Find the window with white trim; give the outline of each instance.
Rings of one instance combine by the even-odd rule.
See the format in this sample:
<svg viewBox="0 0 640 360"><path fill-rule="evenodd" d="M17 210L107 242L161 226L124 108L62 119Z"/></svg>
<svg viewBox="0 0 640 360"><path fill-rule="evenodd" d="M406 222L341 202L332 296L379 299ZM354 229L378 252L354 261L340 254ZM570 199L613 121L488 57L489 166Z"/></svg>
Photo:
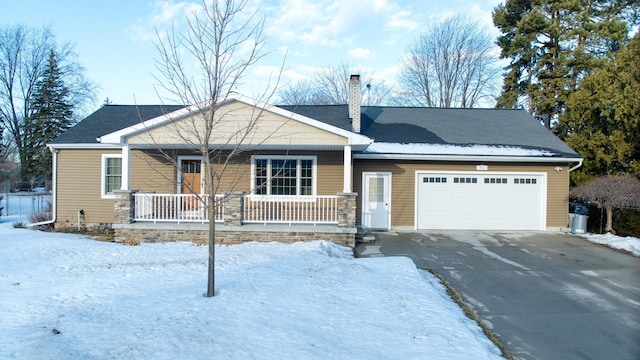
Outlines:
<svg viewBox="0 0 640 360"><path fill-rule="evenodd" d="M121 190L122 178L122 155L110 155L102 154L102 197L114 197L113 190Z"/></svg>
<svg viewBox="0 0 640 360"><path fill-rule="evenodd" d="M299 157L291 156L253 156L253 171L252 173L254 193L260 195L315 195L316 160L316 156L303 156Z"/></svg>

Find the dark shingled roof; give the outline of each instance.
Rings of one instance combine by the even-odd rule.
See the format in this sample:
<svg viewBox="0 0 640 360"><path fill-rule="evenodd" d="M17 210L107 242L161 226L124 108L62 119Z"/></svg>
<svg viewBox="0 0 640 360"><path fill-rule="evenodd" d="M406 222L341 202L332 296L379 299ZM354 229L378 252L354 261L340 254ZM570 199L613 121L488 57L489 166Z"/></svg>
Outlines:
<svg viewBox="0 0 640 360"><path fill-rule="evenodd" d="M548 150L564 157L581 157L524 110L494 109L465 109L371 106L362 108L361 133L379 142L396 143L420 143L461 145L515 146L525 148ZM303 106L279 106L284 109L351 131L351 126L347 105L307 105Z"/></svg>
<svg viewBox="0 0 640 360"><path fill-rule="evenodd" d="M394 143L428 143L432 144L510 146L535 149L548 150L562 157L581 157L524 110L431 108L370 106L362 108L361 133L379 142ZM52 141L51 144L90 144L97 143L96 138L185 107L180 105L106 105L101 108ZM351 122L348 117L348 105L303 105L301 106L277 106L284 109L314 119L351 132Z"/></svg>
<svg viewBox="0 0 640 360"><path fill-rule="evenodd" d="M97 138L102 136L125 128L136 124L183 108L185 106L179 105L105 105L74 126L51 141L50 144L87 144L98 143Z"/></svg>

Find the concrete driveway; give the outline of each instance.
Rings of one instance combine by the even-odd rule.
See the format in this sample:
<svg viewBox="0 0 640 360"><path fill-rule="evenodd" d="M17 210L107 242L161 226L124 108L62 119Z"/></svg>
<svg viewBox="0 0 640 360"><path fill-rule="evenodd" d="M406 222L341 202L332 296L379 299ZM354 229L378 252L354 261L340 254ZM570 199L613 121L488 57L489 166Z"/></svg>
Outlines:
<svg viewBox="0 0 640 360"><path fill-rule="evenodd" d="M605 248L569 234L538 232L451 232L430 233L376 233L376 242L357 245L356 250L360 257L393 256L398 255L410 257L419 268L432 269L443 276L463 297L517 359L599 359L640 360L640 259Z"/></svg>

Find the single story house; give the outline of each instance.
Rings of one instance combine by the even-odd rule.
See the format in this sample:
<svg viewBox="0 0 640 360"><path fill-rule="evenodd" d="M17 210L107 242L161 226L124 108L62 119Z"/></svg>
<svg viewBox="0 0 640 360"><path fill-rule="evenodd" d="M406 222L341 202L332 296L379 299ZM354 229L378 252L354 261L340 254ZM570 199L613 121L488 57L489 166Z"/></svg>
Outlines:
<svg viewBox="0 0 640 360"><path fill-rule="evenodd" d="M202 158L196 147L200 107L164 105L106 105L49 143L53 156L53 221L58 227L101 224L115 228L117 242L133 235L145 241L200 240L206 238L208 215L202 201L216 200L216 233L221 242L325 239L352 246L357 234L371 230L557 230L568 225L569 172L580 166L583 159L524 110L361 106L360 78L356 74L350 78L349 105L272 106L234 93L216 105L217 123L209 148L216 150L214 164L226 167L218 181L220 191L210 197L203 193ZM238 128L246 129L252 118L251 130L238 141ZM229 157L230 149L243 150Z"/></svg>

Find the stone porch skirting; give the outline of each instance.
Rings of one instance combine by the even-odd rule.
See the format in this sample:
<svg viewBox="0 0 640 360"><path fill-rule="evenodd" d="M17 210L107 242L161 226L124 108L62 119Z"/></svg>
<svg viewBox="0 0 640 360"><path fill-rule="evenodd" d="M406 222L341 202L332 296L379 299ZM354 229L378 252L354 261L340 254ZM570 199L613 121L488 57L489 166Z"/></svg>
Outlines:
<svg viewBox="0 0 640 360"><path fill-rule="evenodd" d="M259 224L245 224L241 226L232 226L220 224L216 224L216 244L237 244L254 241L263 242L279 242L290 243L304 241L325 240L353 248L355 244L356 228L344 227L333 225L317 225ZM143 242L151 243L156 242L192 242L196 244L206 244L208 237L208 224L194 223L151 223L137 222L125 224L113 224L116 242L126 242L130 238Z"/></svg>

